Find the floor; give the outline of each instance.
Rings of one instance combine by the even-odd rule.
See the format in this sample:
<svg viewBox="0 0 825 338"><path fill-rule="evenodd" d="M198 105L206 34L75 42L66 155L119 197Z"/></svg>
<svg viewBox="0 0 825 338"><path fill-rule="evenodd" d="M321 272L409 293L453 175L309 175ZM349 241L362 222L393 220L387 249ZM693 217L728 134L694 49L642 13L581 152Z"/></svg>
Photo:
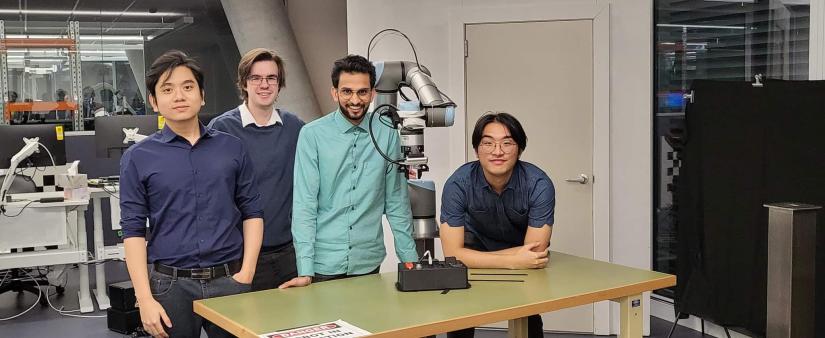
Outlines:
<svg viewBox="0 0 825 338"><path fill-rule="evenodd" d="M64 338L86 338L90 337L113 338L131 337L108 330L104 311L99 311L87 314L82 314L83 318L65 316L58 313L48 306L35 305L32 310L17 318L0 322L0 337L29 338L49 337L58 335ZM26 292L22 293L8 292L0 295L0 319L13 316L31 307L38 298L34 295ZM70 310L77 309L77 274L79 270L75 267L68 269L68 282L64 296L54 295L50 297L53 306L59 309ZM125 269L125 264L121 262L106 262L107 281L112 283L129 279ZM651 337L666 337L671 326L670 322L651 317ZM693 338L702 336L699 332L680 326L674 331L673 338ZM476 338L501 338L506 337L506 332L494 330L477 330ZM545 333L546 338L577 338L604 337L590 335ZM90 280L94 289L94 277L90 275ZM56 293L54 288L50 288L52 294ZM82 315L73 311L72 315ZM445 338L445 335L439 335L438 338Z"/></svg>

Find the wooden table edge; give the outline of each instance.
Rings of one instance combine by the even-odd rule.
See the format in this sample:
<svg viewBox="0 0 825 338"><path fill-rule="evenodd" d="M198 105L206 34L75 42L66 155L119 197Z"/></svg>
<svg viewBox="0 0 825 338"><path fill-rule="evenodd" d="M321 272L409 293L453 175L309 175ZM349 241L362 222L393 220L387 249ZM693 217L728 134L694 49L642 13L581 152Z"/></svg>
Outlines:
<svg viewBox="0 0 825 338"><path fill-rule="evenodd" d="M543 313L608 300L613 300L629 296L676 285L676 276L668 275L660 278L648 280L615 288L579 294L555 300L530 304L457 318L444 321L434 322L419 326L402 328L373 334L369 336L377 338L402 336L409 337L422 337L496 322L523 317L538 313ZM257 338L261 333L254 333L232 320L203 305L200 301L194 301L194 312L238 337L247 338Z"/></svg>

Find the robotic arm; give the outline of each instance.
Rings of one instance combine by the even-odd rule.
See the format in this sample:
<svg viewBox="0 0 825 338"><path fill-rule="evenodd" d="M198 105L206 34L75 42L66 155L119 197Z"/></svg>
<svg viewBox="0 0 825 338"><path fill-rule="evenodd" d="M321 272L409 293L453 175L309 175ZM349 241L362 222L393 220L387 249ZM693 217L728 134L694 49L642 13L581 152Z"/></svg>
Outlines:
<svg viewBox="0 0 825 338"><path fill-rule="evenodd" d="M454 122L456 104L439 90L431 78L431 74L427 68L414 62L404 61L391 61L389 62L374 62L377 80L376 86L377 96L375 100L376 112L383 111L382 115L389 116L396 128L400 130L401 144L403 158L398 161L401 170L408 177L414 172L417 179L408 180L408 187L413 217L413 235L419 256L423 256L424 252L434 253L434 238L438 237L438 225L435 217L435 182L420 179L423 173L429 170L428 159L424 153L424 128L429 127L445 127L452 126ZM408 87L416 94L417 100L396 103L401 87Z"/></svg>
<svg viewBox="0 0 825 338"><path fill-rule="evenodd" d="M377 96L375 100L376 111L383 107L388 107L386 113L400 131L403 159L400 161L405 172L415 171L418 178L429 169L427 165L428 160L424 153L424 142L423 131L425 127L445 127L452 126L454 122L456 104L440 91L432 80L429 70L425 67L409 61L391 61L389 62L375 62L376 74L377 81L376 86ZM402 87L409 87L416 95L418 100L402 102L399 106L396 99Z"/></svg>

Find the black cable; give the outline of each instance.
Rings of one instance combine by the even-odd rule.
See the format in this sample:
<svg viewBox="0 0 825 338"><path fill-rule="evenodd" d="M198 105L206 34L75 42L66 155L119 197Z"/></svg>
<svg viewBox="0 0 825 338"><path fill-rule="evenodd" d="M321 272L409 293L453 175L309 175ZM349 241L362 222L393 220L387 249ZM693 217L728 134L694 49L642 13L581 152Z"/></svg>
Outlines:
<svg viewBox="0 0 825 338"><path fill-rule="evenodd" d="M370 117L369 124L369 131L370 137L375 148L382 157L387 161L393 164L403 166L404 164L398 160L394 160L384 153L378 145L373 132L373 121L376 115L381 115L377 112L385 107L391 107L396 109L398 108L390 104L382 104L375 108L374 113Z"/></svg>
<svg viewBox="0 0 825 338"><path fill-rule="evenodd" d="M101 186L101 189L108 194L113 198L114 198L119 200L119 196L114 193L117 193L113 190L111 190L111 191L107 189L105 184Z"/></svg>
<svg viewBox="0 0 825 338"><path fill-rule="evenodd" d="M396 29L392 28L388 28L380 31L374 35L370 40L368 46L367 55L367 59L370 60L370 54L372 46L374 39L383 33L390 31L397 33L403 36L408 42L413 52L416 64L420 67L421 65L418 59L416 50L413 44L406 34Z"/></svg>
<svg viewBox="0 0 825 338"><path fill-rule="evenodd" d="M4 207L0 212L3 216L10 217L18 217L31 203L35 202L34 200L30 200L29 202L22 207L18 213L14 215L10 215L6 214L6 211Z"/></svg>

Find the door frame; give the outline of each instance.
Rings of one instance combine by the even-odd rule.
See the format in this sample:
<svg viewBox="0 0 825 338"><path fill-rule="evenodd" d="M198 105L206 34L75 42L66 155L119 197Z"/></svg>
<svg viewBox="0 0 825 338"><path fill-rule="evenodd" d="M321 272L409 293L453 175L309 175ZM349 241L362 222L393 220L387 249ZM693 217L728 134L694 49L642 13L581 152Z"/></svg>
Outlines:
<svg viewBox="0 0 825 338"><path fill-rule="evenodd" d="M593 258L599 260L611 262L610 247L610 38L610 3L605 0L597 0L581 4L577 3L566 3L543 5L515 5L463 8L454 8L450 13L449 46L449 88L453 88L453 99L457 104L455 124L450 133L450 167L458 167L467 162L466 112L465 51L466 25L471 24L582 20L592 20L593 28L593 163ZM601 335L611 334L611 307L608 300L594 304L594 334Z"/></svg>

